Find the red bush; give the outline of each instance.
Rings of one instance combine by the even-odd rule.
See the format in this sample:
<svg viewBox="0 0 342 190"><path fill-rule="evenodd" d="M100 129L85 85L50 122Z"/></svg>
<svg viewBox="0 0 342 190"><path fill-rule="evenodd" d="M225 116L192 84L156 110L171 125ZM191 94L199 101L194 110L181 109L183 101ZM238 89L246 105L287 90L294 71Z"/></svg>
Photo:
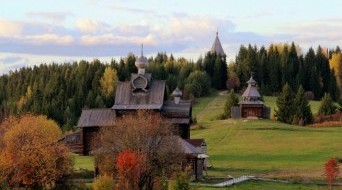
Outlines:
<svg viewBox="0 0 342 190"><path fill-rule="evenodd" d="M118 184L120 189L137 189L138 185L139 179L144 170L144 157L141 153L137 153L130 150L125 150L120 153L117 157L117 161L116 165L120 179Z"/></svg>
<svg viewBox="0 0 342 190"><path fill-rule="evenodd" d="M329 188L331 189L333 183L335 178L337 177L339 173L339 169L338 164L335 158L330 158L332 159L329 159L327 163L325 165L325 171L324 173L326 177Z"/></svg>

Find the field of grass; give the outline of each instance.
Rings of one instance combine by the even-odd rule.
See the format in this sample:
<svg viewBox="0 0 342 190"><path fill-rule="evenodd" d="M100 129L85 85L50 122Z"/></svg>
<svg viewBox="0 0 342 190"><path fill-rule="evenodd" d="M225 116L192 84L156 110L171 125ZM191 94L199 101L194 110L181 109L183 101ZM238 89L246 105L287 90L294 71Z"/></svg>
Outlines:
<svg viewBox="0 0 342 190"><path fill-rule="evenodd" d="M218 95L220 92L214 91L210 96L197 99L193 107L193 114L202 128L191 130L191 138L205 138L208 146L208 152L213 168L209 169L207 173L208 176L224 177L230 176L237 177L243 175L251 175L268 178L286 179L295 182L300 182L323 181L324 164L330 157L342 157L342 127L328 128L314 128L289 125L270 120L246 120L238 119L216 120L217 116L222 113L226 95ZM323 186L294 184L286 184L274 182L268 182L250 181L235 186L223 189L278 189L282 190L293 189L314 190L327 189ZM74 169L79 170L84 169L88 171L92 171L94 167L94 162L93 157L73 155L74 161ZM276 107L276 98L265 96L264 99L267 106L271 107L272 116ZM314 114L318 112L320 102L316 101L310 101L311 107ZM198 190L209 190L217 188L202 187ZM341 187L335 188L333 189L342 189Z"/></svg>
<svg viewBox="0 0 342 190"><path fill-rule="evenodd" d="M249 181L247 182L241 183L230 187L222 188L219 189L226 190L276 190L304 190L326 190L327 186L307 185L300 184L296 184L288 183L290 184L274 182L254 181ZM201 190L217 190L220 188L203 187L202 187L198 189ZM332 189L337 190L341 190L342 188L342 187L335 187Z"/></svg>
<svg viewBox="0 0 342 190"><path fill-rule="evenodd" d="M208 152L211 161L214 167L208 171L208 176L228 176L253 175L261 177L266 177L288 179L295 181L300 181L323 180L324 163L331 157L342 157L342 128L312 128L289 125L270 120L243 120L239 119L217 120L216 116L222 112L224 103L226 96L211 96L205 100L208 105L198 104L202 109L197 109L195 103L194 108L198 123L202 125L204 129L191 130L191 138L205 138L208 146ZM271 107L272 111L274 110L276 98L272 97L264 97L266 105ZM311 102L313 113L317 113L319 102ZM200 98L199 102L203 101Z"/></svg>

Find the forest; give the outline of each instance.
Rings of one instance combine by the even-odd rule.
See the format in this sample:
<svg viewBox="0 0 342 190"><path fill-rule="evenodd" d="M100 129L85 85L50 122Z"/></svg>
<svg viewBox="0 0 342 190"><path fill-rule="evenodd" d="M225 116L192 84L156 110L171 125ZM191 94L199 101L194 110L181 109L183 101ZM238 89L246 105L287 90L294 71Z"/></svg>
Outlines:
<svg viewBox="0 0 342 190"><path fill-rule="evenodd" d="M306 92L310 94L313 99L321 99L324 93L329 93L336 102L340 98L342 57L341 51L339 47L328 52L319 46L316 51L312 48L304 55L298 45L293 44L273 44L266 48L249 45L241 47L233 63L226 64L226 57L208 51L204 57L200 56L196 62L182 58L174 58L172 54L168 56L165 52L159 53L154 57L148 58L149 64L146 71L152 73L155 79L166 80L166 92L169 96L177 86L184 91L184 98L193 98L205 96L213 89L234 89L237 93L246 87L245 83L252 74L257 83L262 95L276 95L281 91L286 82L294 92L301 84ZM82 109L110 107L115 103L115 89L117 81L125 81L130 79L130 75L137 72L135 65L136 56L130 52L126 57L122 58L118 61L112 59L110 63L104 63L97 59L89 62L82 60L78 62L66 63L41 64L33 67L25 67L11 72L0 77L0 120L9 115L15 115L23 113L43 114L56 121L64 131L70 130L76 125Z"/></svg>

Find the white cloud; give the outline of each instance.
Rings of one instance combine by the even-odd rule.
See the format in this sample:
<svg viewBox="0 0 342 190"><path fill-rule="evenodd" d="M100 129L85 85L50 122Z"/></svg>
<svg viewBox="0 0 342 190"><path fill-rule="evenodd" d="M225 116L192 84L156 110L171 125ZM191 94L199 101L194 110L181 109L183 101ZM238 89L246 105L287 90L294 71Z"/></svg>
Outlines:
<svg viewBox="0 0 342 190"><path fill-rule="evenodd" d="M322 45L328 47L334 47L342 43L342 33L339 31L342 31L342 23L337 21L342 20L338 18L332 18L325 20L318 20L313 22L302 24L298 24L286 27L283 28L283 32L289 34L293 36L293 40L297 43L304 46L315 46Z"/></svg>
<svg viewBox="0 0 342 190"><path fill-rule="evenodd" d="M25 38L23 40L27 43L38 44L51 43L61 45L68 45L74 42L74 40L72 36L68 35L63 36L59 36L55 34L44 34L40 35L36 35L23 37Z"/></svg>
<svg viewBox="0 0 342 190"><path fill-rule="evenodd" d="M20 56L16 55L7 55L5 56L1 55L0 58L0 75L7 73L11 70L15 70L20 68L23 67L27 66L27 65L29 62L29 60Z"/></svg>
<svg viewBox="0 0 342 190"><path fill-rule="evenodd" d="M153 36L152 35L142 36L143 37L135 36L114 36L113 34L109 33L110 34L98 35L85 35L80 38L80 40L81 44L89 46L100 45L108 44L117 46L124 45L137 45L142 43L152 45L156 43Z"/></svg>
<svg viewBox="0 0 342 190"><path fill-rule="evenodd" d="M14 21L2 19L0 17L0 36L9 37L13 36L17 36L21 34L23 28L21 23L17 21Z"/></svg>
<svg viewBox="0 0 342 190"><path fill-rule="evenodd" d="M28 15L26 16L34 18L46 19L50 20L56 23L60 23L64 21L68 16L74 16L74 14L70 12L30 12L26 14Z"/></svg>
<svg viewBox="0 0 342 190"><path fill-rule="evenodd" d="M83 19L78 19L76 22L76 28L80 30L81 32L86 33L94 33L106 31L110 30L110 26L107 24L90 19L82 18Z"/></svg>

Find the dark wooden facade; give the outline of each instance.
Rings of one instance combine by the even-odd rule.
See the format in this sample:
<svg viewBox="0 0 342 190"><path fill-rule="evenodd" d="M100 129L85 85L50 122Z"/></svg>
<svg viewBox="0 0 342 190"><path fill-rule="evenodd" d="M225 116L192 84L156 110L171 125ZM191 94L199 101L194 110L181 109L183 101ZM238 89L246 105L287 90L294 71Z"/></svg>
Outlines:
<svg viewBox="0 0 342 190"><path fill-rule="evenodd" d="M255 81L252 76L247 82L248 86L242 95L242 101L239 102L239 108L235 107L232 108L231 115L232 118L269 118L269 116L265 114L268 113L267 110L268 109L264 104L261 99L261 96L257 89L256 85L256 81Z"/></svg>
<svg viewBox="0 0 342 190"><path fill-rule="evenodd" d="M263 109L264 105L262 104L242 104L241 106L240 104L241 113L241 117L243 118L254 117L259 118L263 118Z"/></svg>
<svg viewBox="0 0 342 190"><path fill-rule="evenodd" d="M79 131L72 133L64 136L64 137L59 140L60 141L64 142L71 151L77 154L83 154L84 147L83 144L83 136L82 131Z"/></svg>
<svg viewBox="0 0 342 190"><path fill-rule="evenodd" d="M89 155L93 149L94 138L101 128L105 126L110 127L115 125L115 120L125 114L139 110L148 110L157 112L168 122L174 126L173 133L183 139L190 139L190 129L192 114L192 105L191 101L184 100L180 100L181 93L177 87L177 97L174 101L167 100L166 91L166 81L162 80L153 80L151 73L145 73L144 67L146 66L147 59L142 55L136 63L138 69L138 73L132 73L130 81L120 82L117 85L114 105L110 108L106 109L87 109L83 110L77 126L82 129L83 143L83 155ZM186 142L184 154L188 156L191 155L192 163L197 166L193 168L197 179L202 178L202 169L198 169L198 167L202 168L203 164L199 166L200 161L197 155L201 154L202 152Z"/></svg>
<svg viewBox="0 0 342 190"><path fill-rule="evenodd" d="M89 155L93 149L93 148L95 144L95 138L97 134L99 131L99 127L87 127L82 130L83 140L83 155Z"/></svg>

